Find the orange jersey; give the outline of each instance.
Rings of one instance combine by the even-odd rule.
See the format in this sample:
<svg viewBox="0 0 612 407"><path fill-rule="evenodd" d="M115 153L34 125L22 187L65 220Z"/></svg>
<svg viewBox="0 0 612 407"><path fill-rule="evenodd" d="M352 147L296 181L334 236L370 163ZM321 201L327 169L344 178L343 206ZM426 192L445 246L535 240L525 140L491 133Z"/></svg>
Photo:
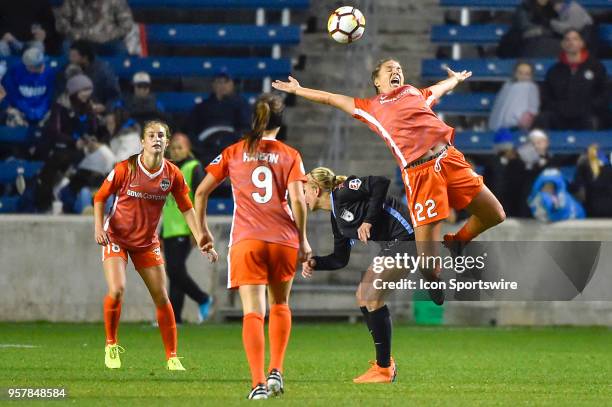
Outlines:
<svg viewBox="0 0 612 407"><path fill-rule="evenodd" d="M137 159L136 171L130 173L128 167L128 160L118 163L105 180L95 198L95 202L105 202L109 195L115 194L112 210L105 220L104 228L112 242L129 250L142 251L150 249L160 245L156 230L167 195L172 192L182 212L192 207L191 202L188 197L189 188L185 181L180 169L166 159L162 161L160 168L153 173L149 172L142 163L140 154Z"/></svg>
<svg viewBox="0 0 612 407"><path fill-rule="evenodd" d="M454 130L437 117L431 108L436 100L429 89L418 89L410 85L405 85L385 94L381 94L368 99L354 98L355 108L353 117L364 122L385 141L402 169L420 157L438 143L448 144L453 142Z"/></svg>
<svg viewBox="0 0 612 407"><path fill-rule="evenodd" d="M234 212L229 246L242 240L251 239L286 245L295 248L299 248L299 234L287 201L287 186L294 181L307 182L301 157L298 151L275 139L261 139L256 152L252 154L247 153L245 141L241 141L228 147L214 160L207 166L206 171L215 177L219 182L229 176L232 186L234 202Z"/></svg>

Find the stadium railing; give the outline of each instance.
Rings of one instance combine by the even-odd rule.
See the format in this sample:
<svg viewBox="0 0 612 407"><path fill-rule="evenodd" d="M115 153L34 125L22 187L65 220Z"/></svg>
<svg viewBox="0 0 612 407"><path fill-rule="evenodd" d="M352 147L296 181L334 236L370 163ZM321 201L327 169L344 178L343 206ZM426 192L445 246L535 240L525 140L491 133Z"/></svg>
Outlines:
<svg viewBox="0 0 612 407"><path fill-rule="evenodd" d="M507 32L510 26L502 24L483 24L481 25L470 25L466 26L458 25L433 25L431 33L431 42L439 44L497 44L502 36ZM608 44L612 43L612 24L604 24L599 26L599 36L600 40Z"/></svg>
<svg viewBox="0 0 612 407"><path fill-rule="evenodd" d="M447 77L445 67L449 67L454 70L468 70L473 72L472 80L489 81L504 81L512 76L513 69L517 61L516 59L505 59L491 58L489 59L463 59L459 60L445 59L423 59L421 66L421 76L425 79L441 79ZM535 69L535 80L543 80L546 72L558 60L552 59L531 59L530 61ZM612 60L601 60L606 68L609 76L612 76Z"/></svg>
<svg viewBox="0 0 612 407"><path fill-rule="evenodd" d="M240 58L198 57L146 57L144 58L119 56L121 57L104 57L116 74L122 78L129 78L138 71L147 71L152 77L168 77L187 76L210 77L221 72L225 72L234 77L246 79L259 79L268 77L277 78L285 78L291 71L291 61L287 58L276 59L270 58L256 58L252 57ZM48 58L50 67L58 68L65 65L68 60L64 57ZM19 61L17 57L0 58L0 60L6 59L9 66Z"/></svg>
<svg viewBox="0 0 612 407"><path fill-rule="evenodd" d="M607 151L612 150L612 133L609 131L551 131L547 133L550 141L550 152L556 154L579 154L585 152L588 146L594 143L598 144L602 150ZM466 153L490 153L493 151L495 132L461 131L456 134L454 142L458 149ZM516 145L527 141L526 134L514 131L513 136Z"/></svg>
<svg viewBox="0 0 612 407"><path fill-rule="evenodd" d="M521 0L440 0L440 6L444 7L455 8L484 9L500 9L511 10L516 8L521 2ZM612 3L608 0L576 0L587 9L601 9L612 8Z"/></svg>
<svg viewBox="0 0 612 407"><path fill-rule="evenodd" d="M194 105L201 102L210 95L207 93L185 92L156 92L157 100L161 102L166 112L176 113L189 112L194 106ZM246 93L241 95L251 104L254 104L257 94L251 93Z"/></svg>

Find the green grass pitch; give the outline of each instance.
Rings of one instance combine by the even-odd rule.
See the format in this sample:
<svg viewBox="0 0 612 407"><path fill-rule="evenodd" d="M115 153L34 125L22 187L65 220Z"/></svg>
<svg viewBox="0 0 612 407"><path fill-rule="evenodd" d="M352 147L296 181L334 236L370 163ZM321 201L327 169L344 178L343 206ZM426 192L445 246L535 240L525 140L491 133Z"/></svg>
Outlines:
<svg viewBox="0 0 612 407"><path fill-rule="evenodd" d="M396 383L388 385L355 385L350 380L368 367L368 360L374 358L371 340L364 326L345 324L309 324L295 323L285 365L286 393L279 402L289 405L349 405L454 406L494 405L571 406L587 405L598 406L612 405L612 330L603 328L431 328L400 325L395 328L393 342L399 375ZM179 352L188 371L172 373L164 370L163 348L157 329L143 324L122 324L119 333L120 341L127 351L123 356L123 368L118 371L106 370L103 363L103 325L99 324L1 323L0 328L0 387L67 387L69 394L68 400L54 402L59 405L65 402L81 405L230 405L242 403L249 389L249 375L241 343L241 328L239 324L184 326L179 329ZM13 405L41 405L39 401L22 401ZM14 348L6 345L33 345L33 348Z"/></svg>

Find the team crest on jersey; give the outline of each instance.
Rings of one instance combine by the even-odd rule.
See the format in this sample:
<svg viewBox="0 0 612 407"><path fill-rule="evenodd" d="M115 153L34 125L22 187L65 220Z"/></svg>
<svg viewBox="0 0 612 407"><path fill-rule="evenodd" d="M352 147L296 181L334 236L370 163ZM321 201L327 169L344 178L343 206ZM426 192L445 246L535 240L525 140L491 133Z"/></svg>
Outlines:
<svg viewBox="0 0 612 407"><path fill-rule="evenodd" d="M170 188L170 184L171 184L169 179L165 178L161 180L160 186L162 190L162 191L166 191Z"/></svg>
<svg viewBox="0 0 612 407"><path fill-rule="evenodd" d="M354 214L346 209L345 208L340 216L342 219L348 222L350 222L354 220Z"/></svg>
<svg viewBox="0 0 612 407"><path fill-rule="evenodd" d="M356 178L350 181L349 181L348 185L349 189L356 190L358 190L360 187L362 183L362 181L361 180Z"/></svg>
<svg viewBox="0 0 612 407"><path fill-rule="evenodd" d="M221 162L222 156L220 153L210 164L213 165L219 164Z"/></svg>

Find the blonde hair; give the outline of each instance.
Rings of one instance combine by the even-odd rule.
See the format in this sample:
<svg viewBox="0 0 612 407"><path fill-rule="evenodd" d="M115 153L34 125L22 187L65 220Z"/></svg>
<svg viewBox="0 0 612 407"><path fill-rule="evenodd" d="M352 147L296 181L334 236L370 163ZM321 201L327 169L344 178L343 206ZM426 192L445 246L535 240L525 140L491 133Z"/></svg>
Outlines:
<svg viewBox="0 0 612 407"><path fill-rule="evenodd" d="M153 125L159 125L164 128L165 136L168 141L170 138L170 129L167 123L159 120L153 120L149 121L146 121L142 127L140 138L142 142L145 138L146 130ZM128 158L128 171L130 174L136 172L136 162L139 154L134 154Z"/></svg>
<svg viewBox="0 0 612 407"><path fill-rule="evenodd" d="M309 183L314 184L320 188L325 191L330 192L335 188L344 182L347 178L347 176L341 175L337 175L330 169L326 167L317 167L310 171L308 174Z"/></svg>

